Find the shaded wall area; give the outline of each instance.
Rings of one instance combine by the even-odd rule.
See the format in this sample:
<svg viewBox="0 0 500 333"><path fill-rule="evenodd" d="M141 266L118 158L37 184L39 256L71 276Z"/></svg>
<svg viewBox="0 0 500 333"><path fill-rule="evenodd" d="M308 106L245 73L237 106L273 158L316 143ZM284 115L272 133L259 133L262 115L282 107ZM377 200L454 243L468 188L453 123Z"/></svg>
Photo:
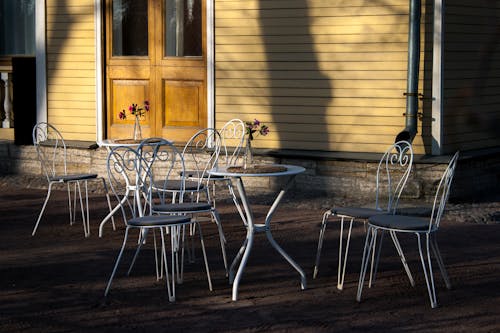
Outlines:
<svg viewBox="0 0 500 333"><path fill-rule="evenodd" d="M500 119L500 7L499 1L475 0L451 0L445 2L444 63L444 153L450 153L455 150L469 150L473 149L500 146L500 133L498 126Z"/></svg>

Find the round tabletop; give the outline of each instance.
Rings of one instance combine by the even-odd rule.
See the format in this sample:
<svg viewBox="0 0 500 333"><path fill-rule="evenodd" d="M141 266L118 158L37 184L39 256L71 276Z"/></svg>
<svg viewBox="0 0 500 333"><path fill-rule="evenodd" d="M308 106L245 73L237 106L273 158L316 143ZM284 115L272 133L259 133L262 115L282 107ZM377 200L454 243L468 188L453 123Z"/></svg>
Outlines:
<svg viewBox="0 0 500 333"><path fill-rule="evenodd" d="M107 139L97 142L100 147L111 147L124 146L135 147L139 146L144 139L143 140L127 139ZM166 140L170 143L174 143L170 140Z"/></svg>
<svg viewBox="0 0 500 333"><path fill-rule="evenodd" d="M284 176L295 175L304 172L305 168L300 166L281 164L262 164L252 166L245 169L243 167L239 166L220 167L216 169L210 170L209 173L214 176L237 177L265 177Z"/></svg>

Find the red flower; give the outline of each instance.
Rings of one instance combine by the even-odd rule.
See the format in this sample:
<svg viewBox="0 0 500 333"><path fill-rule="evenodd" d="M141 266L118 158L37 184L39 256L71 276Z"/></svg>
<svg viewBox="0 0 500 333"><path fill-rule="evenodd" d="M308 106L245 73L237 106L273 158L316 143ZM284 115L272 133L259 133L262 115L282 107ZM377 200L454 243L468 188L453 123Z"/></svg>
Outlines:
<svg viewBox="0 0 500 333"><path fill-rule="evenodd" d="M131 115L141 117L145 115L145 113L150 111L150 104L148 100L144 101L144 106L140 107L136 104L132 103L128 108L129 111ZM123 120L127 118L127 115L124 109L119 114L119 118Z"/></svg>

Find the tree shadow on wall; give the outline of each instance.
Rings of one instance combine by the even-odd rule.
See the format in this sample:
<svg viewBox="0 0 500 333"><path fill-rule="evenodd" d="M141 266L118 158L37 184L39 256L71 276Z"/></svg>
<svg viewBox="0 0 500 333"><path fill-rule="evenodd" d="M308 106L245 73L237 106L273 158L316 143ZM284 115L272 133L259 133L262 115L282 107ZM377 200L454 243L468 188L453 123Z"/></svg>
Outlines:
<svg viewBox="0 0 500 333"><path fill-rule="evenodd" d="M272 119L272 131L278 134L279 148L285 149L289 148L304 149L315 147L321 147L326 151L328 146L327 120L325 119L327 107L332 98L332 86L329 77L322 73L320 67L314 39L312 35L308 1L302 0L291 3L260 0L259 18L265 52L270 95L267 100Z"/></svg>

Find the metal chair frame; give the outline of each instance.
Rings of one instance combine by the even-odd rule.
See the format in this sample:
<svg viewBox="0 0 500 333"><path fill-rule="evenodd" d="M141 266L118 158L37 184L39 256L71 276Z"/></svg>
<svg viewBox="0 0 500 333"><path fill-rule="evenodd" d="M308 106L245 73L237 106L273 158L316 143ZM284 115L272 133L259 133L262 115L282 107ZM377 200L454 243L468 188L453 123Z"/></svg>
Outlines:
<svg viewBox="0 0 500 333"><path fill-rule="evenodd" d="M235 166L241 163L243 163L244 147L246 135L246 127L244 122L240 119L234 118L225 123L219 132L221 136L221 146L219 158L217 161L216 167L223 166ZM245 215L236 194L232 181L230 177L212 177L211 180L213 183L213 196L212 201L215 207L215 193L216 183L221 182L225 182L228 187L229 192L238 212L246 225ZM228 148L232 146L231 150Z"/></svg>
<svg viewBox="0 0 500 333"><path fill-rule="evenodd" d="M313 277L315 279L318 273L321 253L326 227L330 217L335 217L340 218L339 252L338 257L337 288L342 291L343 287L353 222L363 222L366 226L367 218L372 215L388 213L394 213L398 205L401 194L407 182L412 167L413 159L413 151L410 143L406 141L398 141L389 147L382 156L379 162L376 175L375 204L375 208L351 207L345 207L333 208L325 212L322 219L314 268ZM374 270L376 273L376 258L372 258L372 265L370 279L370 285L374 279ZM344 250L344 224L345 220L349 222ZM386 193L386 199L385 206L382 195L384 189ZM398 245L397 239L392 239L397 249ZM404 255L401 256L402 260L404 260ZM383 242L381 238L379 245Z"/></svg>
<svg viewBox="0 0 500 333"><path fill-rule="evenodd" d="M221 146L221 138L219 132L212 128L206 128L200 130L193 135L183 148L182 155L185 166L179 173L181 182L183 187L179 189L176 182L172 182L171 178L158 181L158 176L155 180L155 189L158 196L159 204L153 204L152 211L157 214L182 215L188 215L197 221L202 222L204 219L198 216L201 214L210 214L211 221L215 222L218 230L224 266L227 274L228 270L227 257L225 247L225 238L219 214L211 199L209 185L211 178L208 171L214 168L218 160ZM192 262L194 260L194 251L188 251ZM193 234L195 230L191 229L189 234ZM182 268L181 270L180 281L182 281ZM190 185L186 185L189 181ZM189 194L190 198L186 198Z"/></svg>
<svg viewBox="0 0 500 333"><path fill-rule="evenodd" d="M374 244L378 231L389 232L392 238L396 238L396 233L408 233L417 235L418 248L432 309L437 307L437 301L434 282L431 255L432 250L447 288L451 289L451 284L441 255L437 244L436 233L439 228L440 223L449 195L454 173L460 152L456 152L442 176L436 191L431 216L428 222L426 218L396 215L391 216L387 215L374 216L369 218L367 235L366 236L362 262L358 286L357 301L360 302L367 268L368 258L374 249ZM425 255L422 249L422 241L425 241ZM410 278L411 285L415 286L414 280ZM397 251L402 253L401 247ZM405 229L400 227L405 225Z"/></svg>
<svg viewBox="0 0 500 333"><path fill-rule="evenodd" d="M174 302L176 298L176 283L178 282L179 264L183 260L179 258L179 251L183 257L183 240L186 226L197 225L203 254L209 289L213 290L201 227L197 221L182 215L157 215L153 209L154 178L152 166L160 158L169 169L165 170L170 175L177 165L183 166L182 156L170 142L162 139L145 139L137 150L129 147L116 147L111 150L108 156L107 162L108 178L116 198L119 202L123 200L124 187L133 180L135 186L133 205L127 200L124 201L130 204L120 206L126 225L126 229L122 246L116 261L105 291L105 296L107 296L128 240L129 229L140 229L140 238L134 255L127 273L128 276L146 239L149 230L153 230L157 278L163 277L164 270L169 301ZM171 274L169 277L167 256L165 242L165 232L171 235ZM154 234L154 230L159 230L161 238L161 275L158 271L158 256L156 248L156 238ZM130 213L126 214L125 207L129 207Z"/></svg>
<svg viewBox="0 0 500 333"><path fill-rule="evenodd" d="M107 186L104 177L100 177L96 174L88 173L68 174L67 169L67 149L63 137L56 127L46 122L40 122L34 126L32 133L33 144L35 146L38 158L41 164L41 168L47 179L48 185L47 195L31 235L34 236L36 232L46 207L51 195L52 187L59 184L66 184L68 195L69 217L71 226L76 220L77 196L79 199L85 237L90 237L90 228L88 198L88 181L98 181L102 183L106 195L108 206L110 211L112 210ZM85 204L82 196L81 183L83 183L85 188ZM72 201L71 185L74 185L73 203ZM112 221L114 228L114 218Z"/></svg>

